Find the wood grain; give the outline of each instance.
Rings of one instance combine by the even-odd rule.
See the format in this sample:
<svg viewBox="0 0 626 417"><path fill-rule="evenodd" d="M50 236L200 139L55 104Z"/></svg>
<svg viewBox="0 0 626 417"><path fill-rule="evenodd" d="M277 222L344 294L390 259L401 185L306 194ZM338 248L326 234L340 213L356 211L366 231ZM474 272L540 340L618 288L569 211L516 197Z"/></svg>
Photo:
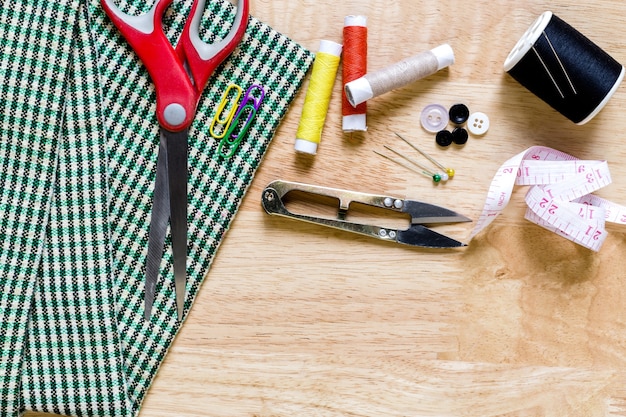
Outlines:
<svg viewBox="0 0 626 417"><path fill-rule="evenodd" d="M146 399L139 416L233 416L266 417L307 416L422 416L593 417L626 415L626 228L609 226L610 236L599 253L590 252L523 220L523 189L515 189L510 206L496 222L463 249L442 252L403 247L312 225L266 216L260 205L261 189L272 180L283 179L368 192L396 194L446 206L477 220L492 177L503 161L532 145L547 145L581 158L609 160L614 183L597 194L626 205L624 133L626 97L623 85L598 117L582 127L574 125L503 73L502 64L510 49L541 11L550 10L586 35L621 62L626 62L626 46L620 33L626 22L626 3L615 0L582 1L436 0L413 1L351 0L253 0L252 14L314 51L322 38L341 42L343 18L350 13L368 16L369 69L374 70L445 42L453 46L457 62L448 69L368 102L368 132L348 135L341 131L340 82L335 87L318 155L309 159L293 152L293 142L304 98L303 89L284 119L235 220L222 245L191 312ZM425 105L435 102L448 106L460 101L491 116L491 130L482 138L471 137L465 146L438 149L432 136L419 128L419 114ZM385 144L409 152L393 135L394 130L405 134L431 155L458 172L453 180L437 186L374 155ZM464 241L468 237L473 224L461 224L445 232Z"/></svg>

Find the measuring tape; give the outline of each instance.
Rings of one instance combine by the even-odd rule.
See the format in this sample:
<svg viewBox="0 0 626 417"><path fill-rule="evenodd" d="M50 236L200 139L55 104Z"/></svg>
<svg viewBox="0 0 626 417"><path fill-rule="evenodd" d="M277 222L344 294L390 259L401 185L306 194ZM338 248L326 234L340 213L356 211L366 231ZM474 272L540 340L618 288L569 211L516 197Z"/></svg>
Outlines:
<svg viewBox="0 0 626 417"><path fill-rule="evenodd" d="M525 218L576 243L598 252L606 238L605 221L626 225L626 208L591 194L595 191L611 183L611 177L606 161L580 160L570 155L548 147L534 146L508 160L499 168L492 181L484 207L470 238L472 238L487 227L504 209L508 203L515 185L527 185L531 186L525 197L527 208Z"/></svg>

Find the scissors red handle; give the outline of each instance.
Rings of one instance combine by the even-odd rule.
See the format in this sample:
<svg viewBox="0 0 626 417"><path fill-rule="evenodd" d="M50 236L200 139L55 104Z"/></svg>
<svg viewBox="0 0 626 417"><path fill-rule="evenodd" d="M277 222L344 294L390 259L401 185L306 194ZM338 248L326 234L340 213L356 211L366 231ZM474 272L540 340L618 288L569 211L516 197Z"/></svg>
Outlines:
<svg viewBox="0 0 626 417"><path fill-rule="evenodd" d="M229 33L225 38L214 44L208 44L201 40L199 34L199 27L206 0L195 0L176 48L173 48L162 29L162 16L173 0L157 0L150 11L136 17L123 12L110 0L101 0L103 9L137 54L147 69L155 86L157 97L157 118L161 127L173 132L181 131L189 127L194 118L199 99L208 80L217 67L228 57L242 39L247 27L249 12L249 0L238 0L236 16ZM192 78L187 74L186 64Z"/></svg>

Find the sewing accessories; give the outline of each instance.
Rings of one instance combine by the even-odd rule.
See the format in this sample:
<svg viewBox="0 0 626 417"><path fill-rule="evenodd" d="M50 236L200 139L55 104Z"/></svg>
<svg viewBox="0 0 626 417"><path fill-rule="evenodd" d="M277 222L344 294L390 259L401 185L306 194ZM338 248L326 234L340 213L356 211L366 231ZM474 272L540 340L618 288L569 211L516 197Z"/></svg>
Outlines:
<svg viewBox="0 0 626 417"><path fill-rule="evenodd" d="M480 136L485 134L489 130L490 124L489 117L484 113L480 112L476 112L471 114L469 118L467 123L467 127L470 132L471 133L476 136Z"/></svg>
<svg viewBox="0 0 626 417"><path fill-rule="evenodd" d="M449 248L466 246L466 244L429 229L426 225L431 224L470 222L468 218L451 210L438 206L422 202L389 196L369 194L326 187L277 180L269 184L262 193L262 204L267 214L280 216L326 226L383 240L413 246L429 248ZM284 198L288 193L296 191L323 197L330 197L338 200L339 205L336 218L329 218L293 213L286 208ZM346 220L351 203L358 203L395 213L403 213L410 216L410 226L404 230L352 222Z"/></svg>
<svg viewBox="0 0 626 417"><path fill-rule="evenodd" d="M437 144L438 145L442 147L446 147L453 143L454 137L450 131L446 129L440 130L442 131L437 132L435 136L435 140Z"/></svg>
<svg viewBox="0 0 626 417"><path fill-rule="evenodd" d="M384 145L385 149L389 150L406 161L418 168L417 170L414 168L388 156L374 150L373 152L380 156L393 162L407 169L432 179L434 183L438 183L443 180L446 181L448 180L448 175L429 171L429 169L424 166L411 158L404 155L388 146Z"/></svg>
<svg viewBox="0 0 626 417"><path fill-rule="evenodd" d="M397 160L376 151L373 152L407 169L432 179L434 183L438 183L442 181L447 181L455 176L455 170L451 168L446 168L425 152L399 134L394 132L396 136L402 140L442 170L438 172L433 172L427 167L413 159L385 145L383 146L387 149L411 164L419 168L418 170Z"/></svg>
<svg viewBox="0 0 626 417"><path fill-rule="evenodd" d="M396 136L397 136L406 143L410 146L429 160L438 167L446 174L451 178L455 176L455 170L449 167L445 167L425 152L409 141L398 133L394 132Z"/></svg>
<svg viewBox="0 0 626 417"><path fill-rule="evenodd" d="M343 85L342 92L342 128L344 132L367 131L366 117L367 113L367 103L365 102L353 107L348 100L345 90L345 85L365 75L367 71L367 17L362 15L350 15L345 17L344 22L343 35L344 43L343 41L342 81Z"/></svg>
<svg viewBox="0 0 626 417"><path fill-rule="evenodd" d="M431 133L436 133L441 130L445 129L448 124L449 120L449 113L444 106L434 103L426 106L422 111L420 115L420 121L423 128L427 131Z"/></svg>
<svg viewBox="0 0 626 417"><path fill-rule="evenodd" d="M224 158L228 158L232 156L245 136L253 120L261 105L265 95L265 91L262 86L253 83L246 91L240 103L238 103L242 91L241 87L235 84L230 84L225 91L219 104L217 110L210 127L210 132L213 137L220 140L217 151L220 156ZM236 91L234 99L230 98L232 90ZM231 104L230 110L224 111L229 104ZM215 133L216 130L221 133ZM221 116L225 113L224 117ZM237 133L234 132L238 129Z"/></svg>
<svg viewBox="0 0 626 417"><path fill-rule="evenodd" d="M355 107L368 100L409 84L433 74L453 64L455 60L454 52L449 44L442 44L432 49L407 58L403 60L361 77L348 83L344 87L345 93L351 105Z"/></svg>
<svg viewBox="0 0 626 417"><path fill-rule="evenodd" d="M448 112L449 115L449 119L454 125L459 126L463 125L468 119L470 114L469 109L464 103L458 103L451 106Z"/></svg>
<svg viewBox="0 0 626 417"><path fill-rule="evenodd" d="M237 106L243 90L239 85L231 83L225 90L219 103L215 114L210 125L210 132L211 136L217 139L221 139L225 137L228 129L237 111Z"/></svg>
<svg viewBox="0 0 626 417"><path fill-rule="evenodd" d="M335 81L340 62L343 45L327 40L321 40L319 50L316 54L308 87L296 135L294 150L301 154L315 155L321 140L323 128L325 123Z"/></svg>
<svg viewBox="0 0 626 417"><path fill-rule="evenodd" d="M238 45L246 30L249 16L249 0L239 0L233 24L228 34L219 42L208 44L200 39L199 28L201 17L205 7L205 0L195 0L176 47L172 47L162 28L162 17L173 0L157 0L150 11L140 16L131 16L123 12L110 0L101 0L102 7L147 68L156 90L156 113L160 128L160 141L151 220L150 224L145 287L145 318L150 319L157 280L164 247L167 224L171 222L171 234L178 319L182 321L186 291L187 215L188 137L188 130L194 118L199 99L210 76Z"/></svg>
<svg viewBox="0 0 626 417"><path fill-rule="evenodd" d="M539 16L513 48L504 63L504 70L522 85L553 108L576 124L583 124L589 121L605 106L624 78L625 71L623 66L602 49L571 26L548 10Z"/></svg>
<svg viewBox="0 0 626 417"><path fill-rule="evenodd" d="M611 183L611 177L607 162L602 160L581 160L567 154L551 148L540 146L534 146L510 158L498 169L491 183L483 209L470 238L474 237L488 226L506 207L511 197L514 185L525 185L530 186L525 198L527 206L525 218L530 221L582 246L598 252L608 234L604 226L606 222L626 224L626 207L614 203L596 196L593 192Z"/></svg>
<svg viewBox="0 0 626 417"><path fill-rule="evenodd" d="M420 115L420 122L422 127L427 131L431 133L435 133L435 140L438 145L445 148L453 143L457 145L464 145L467 141L470 133L475 136L483 136L488 130L490 125L488 116L484 113L480 112L475 112L471 114L468 107L462 103L458 103L451 106L448 110L443 106L439 104L428 104L422 111ZM452 132L446 128L450 122L453 126Z"/></svg>

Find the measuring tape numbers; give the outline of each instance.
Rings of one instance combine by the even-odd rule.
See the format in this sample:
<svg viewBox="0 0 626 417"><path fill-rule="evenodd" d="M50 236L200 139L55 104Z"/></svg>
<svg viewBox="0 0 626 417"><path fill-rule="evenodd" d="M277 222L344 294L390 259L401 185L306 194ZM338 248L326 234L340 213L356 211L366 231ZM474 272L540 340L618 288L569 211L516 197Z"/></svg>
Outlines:
<svg viewBox="0 0 626 417"><path fill-rule="evenodd" d="M567 154L551 148L540 146L533 146L509 159L498 170L491 183L483 210L471 235L470 240L487 227L504 209L508 203L515 185L531 186L525 197L527 207L525 218L532 222L591 250L598 251L607 237L605 222L626 224L626 207L608 201L592 194L599 189L612 183L607 161L591 160L581 160Z"/></svg>

